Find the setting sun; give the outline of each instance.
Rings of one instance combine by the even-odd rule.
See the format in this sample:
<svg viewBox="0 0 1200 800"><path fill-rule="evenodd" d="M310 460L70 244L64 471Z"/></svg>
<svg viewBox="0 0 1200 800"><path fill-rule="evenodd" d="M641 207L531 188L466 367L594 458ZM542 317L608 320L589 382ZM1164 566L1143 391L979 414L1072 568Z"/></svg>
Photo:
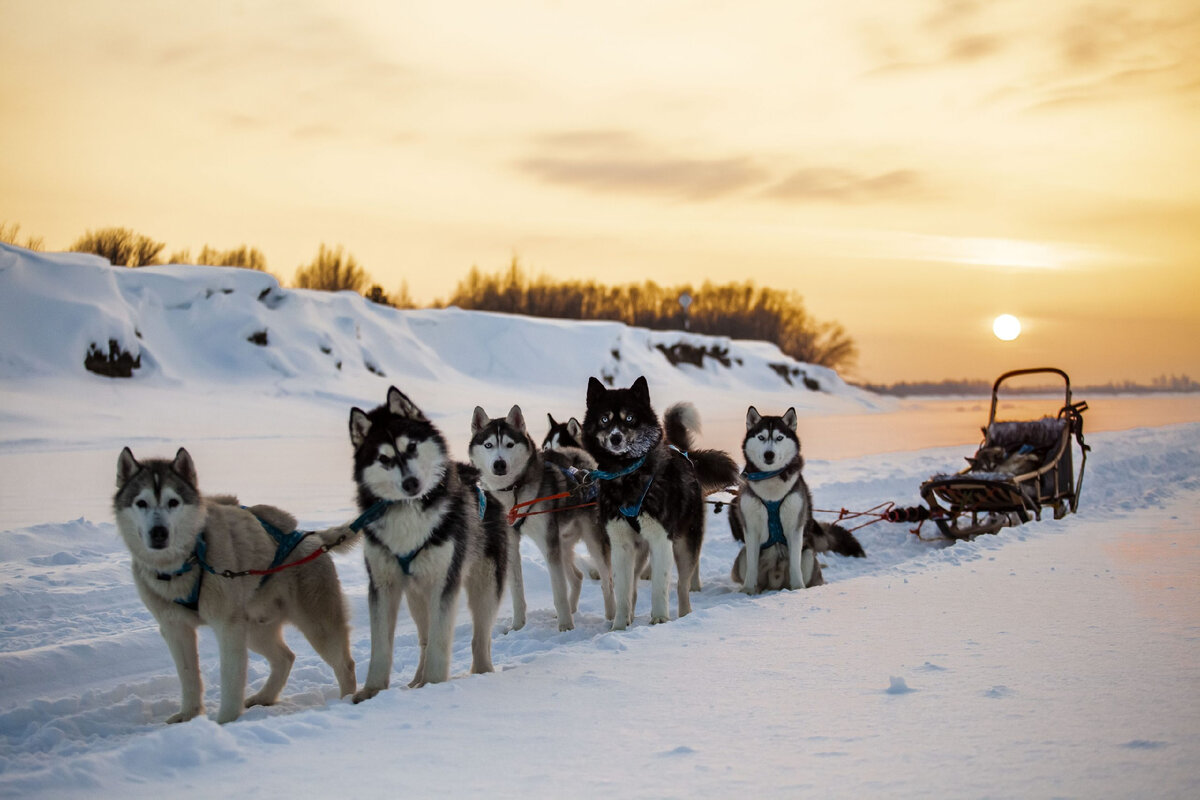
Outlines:
<svg viewBox="0 0 1200 800"><path fill-rule="evenodd" d="M1003 314L996 317L993 323L993 331L996 337L1003 341L1011 341L1017 339L1021 332L1021 323L1018 318L1010 314Z"/></svg>

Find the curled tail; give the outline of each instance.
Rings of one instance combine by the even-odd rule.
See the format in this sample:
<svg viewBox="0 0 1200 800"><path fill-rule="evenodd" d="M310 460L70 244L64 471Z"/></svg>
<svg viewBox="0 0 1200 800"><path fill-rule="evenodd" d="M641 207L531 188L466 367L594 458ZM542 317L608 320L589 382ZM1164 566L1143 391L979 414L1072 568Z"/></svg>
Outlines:
<svg viewBox="0 0 1200 800"><path fill-rule="evenodd" d="M860 543L850 531L835 523L821 523L810 519L809 529L814 549L818 552L834 552L845 556L862 558L866 556L865 551Z"/></svg>
<svg viewBox="0 0 1200 800"><path fill-rule="evenodd" d="M700 433L700 422L698 412L691 403L684 402L672 405L664 414L664 427L667 443L686 453L695 468L703 490L706 494L726 488L736 483L739 472L738 466L729 455L722 451L713 449L697 449L693 447L694 435Z"/></svg>

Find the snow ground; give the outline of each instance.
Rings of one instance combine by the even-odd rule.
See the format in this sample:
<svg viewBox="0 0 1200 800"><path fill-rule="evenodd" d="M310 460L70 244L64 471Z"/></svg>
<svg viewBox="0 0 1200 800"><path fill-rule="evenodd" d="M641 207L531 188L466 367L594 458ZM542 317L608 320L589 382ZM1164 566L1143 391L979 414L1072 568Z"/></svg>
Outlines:
<svg viewBox="0 0 1200 800"><path fill-rule="evenodd" d="M149 375L125 382L93 377L75 365L79 328L57 322L68 279L43 284L24 253L0 249L0 302L25 310L19 338L0 312L0 468L0 797L418 796L509 797L594 796L724 798L740 793L800 797L1196 797L1200 791L1200 423L1093 433L1081 512L961 543L921 542L903 525L877 524L859 531L868 559L826 558L826 586L747 598L727 578L736 551L724 514L710 516L701 568L704 585L690 616L651 628L645 592L632 630L608 632L597 585L586 583L574 632L558 633L545 569L535 547L522 546L530 621L512 633L507 598L494 631L495 674L468 676L469 630L462 615L451 682L415 690L402 689L416 665L415 629L401 611L392 689L359 706L337 698L332 673L293 629L287 635L297 660L281 702L221 727L207 718L166 726L180 699L174 669L155 624L137 598L109 509L118 451L128 443L139 456L168 455L185 443L196 458L202 487L292 509L307 528L353 517L346 415L350 404L373 405L394 381L433 411L451 441L465 449L471 407L522 404L532 422L582 403L583 381L615 337L630 343L649 333L616 329L578 333L584 367L556 363L520 387L506 377L514 339L527 341L526 361L571 325L557 322L533 337L523 320L453 312L447 317L386 317L370 347L390 377L331 369L285 340L236 362L222 361L220 330L253 313L302 339L306 325L267 313L297 313L316 330L329 323L321 299L295 292L276 309L224 308L223 327L194 317L195 341L175 335L184 301L153 288L160 276L84 263L89 291L113 281L92 324L140 329ZM846 386L819 393L779 389L755 372L680 370L655 361L650 347L632 346L660 404L691 398L719 437L737 425L748 401L766 409L796 404L806 425L872 405ZM805 471L819 507L865 508L887 499L912 504L924 477L957 468L968 449L956 445L810 461ZM362 682L370 648L361 552L334 558L352 611L351 646ZM214 639L206 629L200 638L207 706L215 712L219 687ZM502 349L504 358L455 361L464 341ZM199 271L173 290L197 299L219 270ZM359 324L377 311L339 295L328 302ZM416 353L429 376L408 381L401 362ZM390 327L419 324L439 334L407 339ZM266 662L251 656L250 684L265 679ZM203 298L235 305L240 290ZM410 351L387 359L391 339Z"/></svg>

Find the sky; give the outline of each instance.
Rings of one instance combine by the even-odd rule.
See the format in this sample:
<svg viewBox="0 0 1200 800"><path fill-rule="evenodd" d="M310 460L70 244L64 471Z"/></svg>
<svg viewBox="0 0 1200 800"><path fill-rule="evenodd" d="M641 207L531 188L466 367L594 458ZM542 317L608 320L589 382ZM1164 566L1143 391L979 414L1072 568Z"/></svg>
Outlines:
<svg viewBox="0 0 1200 800"><path fill-rule="evenodd" d="M60 250L88 229L122 225L167 243L167 252L254 245L284 282L324 244L342 244L386 291L406 287L420 304L447 297L470 268L499 271L516 255L531 272L556 278L667 284L742 281L801 293L813 318L839 322L859 346L859 359L847 377L876 382L993 377L1004 369L1047 364L1065 367L1080 384L1200 372L1200 8L1188 0L1131 3L938 0L819 2L334 2L153 2L0 0L0 219ZM1002 343L991 332L992 319L1003 312L1022 319L1022 336Z"/></svg>

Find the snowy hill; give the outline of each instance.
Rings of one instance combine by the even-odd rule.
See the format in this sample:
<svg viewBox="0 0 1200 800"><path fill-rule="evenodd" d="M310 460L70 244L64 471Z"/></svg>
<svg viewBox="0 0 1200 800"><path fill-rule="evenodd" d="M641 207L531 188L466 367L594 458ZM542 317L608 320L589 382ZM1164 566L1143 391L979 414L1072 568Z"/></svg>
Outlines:
<svg viewBox="0 0 1200 800"><path fill-rule="evenodd" d="M646 373L657 405L692 399L706 424L702 442L735 450L747 406L799 409L804 429L855 410L905 424L895 405L847 387L831 372L788 362L770 345L638 330L610 323L572 323L457 311L394 311L354 295L282 290L270 276L243 270L191 267L116 269L90 256L32 253L0 244L0 797L547 797L727 798L745 794L790 797L1193 797L1200 793L1200 583L1200 530L1200 423L1089 434L1092 447L1080 514L1035 522L970 542L923 541L905 526L881 523L859 531L867 559L825 558L825 587L745 597L728 577L736 549L725 513L709 513L693 614L651 628L645 590L630 631L609 632L597 584L585 581L574 631L558 632L545 565L529 541L522 546L529 623L513 632L507 594L493 633L494 674L469 677L469 623L460 614L449 683L407 690L419 646L406 608L397 627L392 689L358 706L338 698L331 671L293 629L286 636L297 658L280 703L221 727L207 717L167 726L179 702L179 680L157 627L136 594L111 512L117 454L127 444L141 457L191 451L204 489L285 507L310 529L356 516L346 422L349 406L379 403L393 382L424 406L462 455L474 405L499 413L519 402L531 420L581 413L586 378L604 374L621 386ZM885 500L915 503L920 480L961 465L964 447L921 448L805 464L817 507L865 509ZM363 681L370 650L366 577L360 551L334 557L350 611L351 649ZM210 714L219 704L217 647L206 629L199 650ZM88 351L127 356L130 378L101 377L83 367ZM262 684L267 664L251 657L250 686ZM672 364L666 353L700 357L702 367ZM793 386L771 365L786 363ZM794 369L820 384L813 392Z"/></svg>
<svg viewBox="0 0 1200 800"><path fill-rule="evenodd" d="M458 310L399 310L371 303L356 293L282 289L272 275L245 269L178 265L133 269L112 266L96 256L68 253L43 254L0 243L0 379L45 376L86 377L87 371L122 374L137 382L158 385L271 385L293 393L380 394L391 381L415 397L437 397L448 384L469 392L472 387L510 387L523 396L579 401L589 376L599 376L614 385L627 385L640 375L650 376L652 388L673 396L684 396L709 387L751 396L781 395L813 410L870 408L885 401L849 386L831 369L797 362L767 343L633 328L610 322L572 322Z"/></svg>

